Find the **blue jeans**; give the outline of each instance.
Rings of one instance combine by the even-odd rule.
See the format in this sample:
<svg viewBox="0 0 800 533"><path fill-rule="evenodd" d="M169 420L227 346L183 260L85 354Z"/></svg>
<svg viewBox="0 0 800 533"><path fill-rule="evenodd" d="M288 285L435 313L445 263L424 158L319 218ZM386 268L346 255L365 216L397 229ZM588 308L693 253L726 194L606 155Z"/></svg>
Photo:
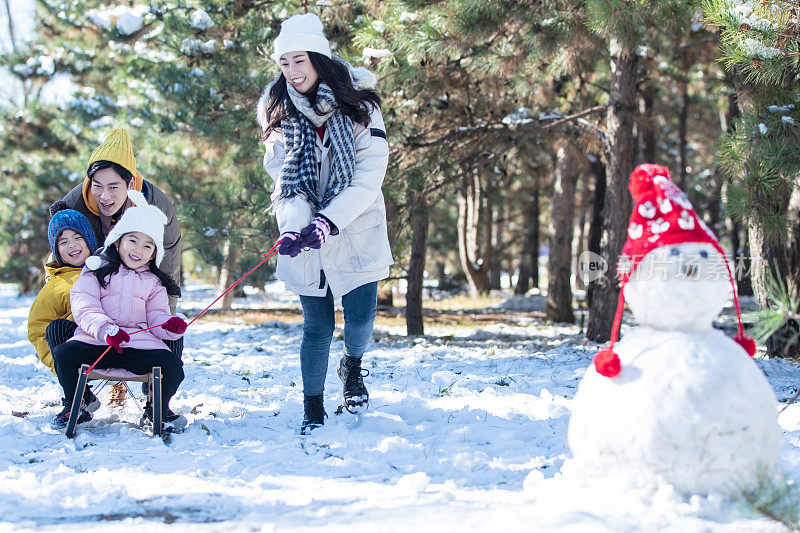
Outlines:
<svg viewBox="0 0 800 533"><path fill-rule="evenodd" d="M303 391L306 396L323 395L331 342L335 326L334 299L329 289L325 297L300 296L304 320L304 328L300 351ZM371 282L350 291L342 297L342 303L344 315L344 355L356 358L362 357L371 338L377 303L377 282Z"/></svg>

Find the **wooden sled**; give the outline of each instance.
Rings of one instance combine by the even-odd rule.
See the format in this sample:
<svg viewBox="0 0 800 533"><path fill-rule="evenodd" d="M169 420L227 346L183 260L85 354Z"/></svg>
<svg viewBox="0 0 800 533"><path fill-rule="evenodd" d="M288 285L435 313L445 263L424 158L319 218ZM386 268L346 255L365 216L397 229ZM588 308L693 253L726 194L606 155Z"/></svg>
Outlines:
<svg viewBox="0 0 800 533"><path fill-rule="evenodd" d="M142 375L134 374L126 370L117 368L95 369L87 373L90 365L84 363L79 370L79 378L71 408L65 433L68 438L73 438L75 434L76 423L83 401L84 391L88 380L97 379L112 381L124 381L147 382L149 386L149 392L148 396L153 410L153 436L163 437L162 408L161 366L153 367L150 373Z"/></svg>

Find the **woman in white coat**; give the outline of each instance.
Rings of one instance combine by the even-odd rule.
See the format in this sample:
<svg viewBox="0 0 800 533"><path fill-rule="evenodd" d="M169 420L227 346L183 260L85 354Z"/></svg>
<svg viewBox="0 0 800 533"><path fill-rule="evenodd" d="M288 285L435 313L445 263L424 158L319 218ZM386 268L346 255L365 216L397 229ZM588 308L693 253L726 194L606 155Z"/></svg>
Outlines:
<svg viewBox="0 0 800 533"><path fill-rule="evenodd" d="M266 151L263 166L275 182L272 203L281 235L276 276L300 296L304 319L304 332L300 350L304 398L303 434L325 423L323 397L330 347L335 326L334 299L341 297L344 314L344 353L337 372L343 383L344 407L354 414L368 405L368 393L362 378L361 359L371 338L377 302L377 281L387 278L392 260L387 233L385 206L381 188L388 162L388 145L374 75L362 68L356 69L332 55L319 18L312 14L296 15L283 22L272 53L282 72L264 90L257 109Z"/></svg>

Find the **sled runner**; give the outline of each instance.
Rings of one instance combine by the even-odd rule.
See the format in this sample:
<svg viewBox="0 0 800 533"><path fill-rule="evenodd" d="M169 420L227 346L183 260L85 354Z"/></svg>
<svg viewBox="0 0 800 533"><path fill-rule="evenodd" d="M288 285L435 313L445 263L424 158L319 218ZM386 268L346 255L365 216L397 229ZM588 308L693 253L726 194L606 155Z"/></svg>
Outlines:
<svg viewBox="0 0 800 533"><path fill-rule="evenodd" d="M75 428L83 401L84 390L89 379L100 379L110 381L119 381L126 382L131 381L147 383L149 388L148 399L152 406L153 436L163 437L161 379L161 367L153 367L152 372L144 375L135 374L123 369L114 368L89 370L89 364L83 364L79 370L79 378L74 398L71 407L70 414L65 433L68 438L73 438L75 434Z"/></svg>

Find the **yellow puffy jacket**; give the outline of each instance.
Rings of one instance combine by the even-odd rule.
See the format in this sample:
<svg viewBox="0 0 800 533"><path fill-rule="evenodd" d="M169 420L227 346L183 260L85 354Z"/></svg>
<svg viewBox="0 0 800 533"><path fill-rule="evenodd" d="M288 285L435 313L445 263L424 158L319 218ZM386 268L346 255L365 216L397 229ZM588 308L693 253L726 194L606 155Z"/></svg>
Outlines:
<svg viewBox="0 0 800 533"><path fill-rule="evenodd" d="M61 266L54 261L44 265L48 280L35 299L30 309L28 320L28 339L34 346L41 361L55 373L53 360L47 343L45 339L45 331L50 322L58 318L74 321L71 310L70 301L70 290L77 280L82 268L69 266Z"/></svg>

